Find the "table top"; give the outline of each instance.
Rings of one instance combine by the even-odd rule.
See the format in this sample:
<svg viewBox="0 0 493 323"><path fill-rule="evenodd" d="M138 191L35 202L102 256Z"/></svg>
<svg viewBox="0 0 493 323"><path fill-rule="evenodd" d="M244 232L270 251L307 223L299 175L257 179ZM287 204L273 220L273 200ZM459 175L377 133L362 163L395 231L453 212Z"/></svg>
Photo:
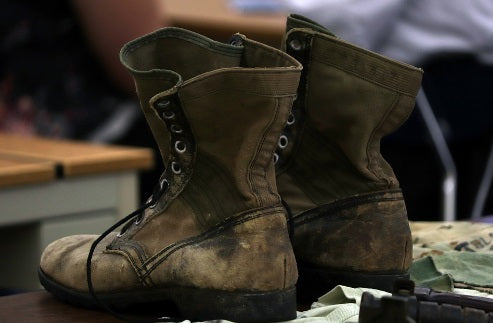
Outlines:
<svg viewBox="0 0 493 323"><path fill-rule="evenodd" d="M56 176L55 173L55 166L53 162L34 159L10 154L0 153L0 187L43 182L54 180Z"/></svg>
<svg viewBox="0 0 493 323"><path fill-rule="evenodd" d="M30 137L1 133L0 138L0 187L53 180L58 177L68 177L131 170L138 170L149 169L153 167L153 151L148 148L143 148L107 145L78 141L52 139L37 137Z"/></svg>
<svg viewBox="0 0 493 323"><path fill-rule="evenodd" d="M62 303L57 300L47 292L41 291L32 292L0 297L0 322L36 322L42 323L47 322L51 323L60 322L103 322L107 323L118 322L122 322L109 314L104 312L86 309L77 307Z"/></svg>

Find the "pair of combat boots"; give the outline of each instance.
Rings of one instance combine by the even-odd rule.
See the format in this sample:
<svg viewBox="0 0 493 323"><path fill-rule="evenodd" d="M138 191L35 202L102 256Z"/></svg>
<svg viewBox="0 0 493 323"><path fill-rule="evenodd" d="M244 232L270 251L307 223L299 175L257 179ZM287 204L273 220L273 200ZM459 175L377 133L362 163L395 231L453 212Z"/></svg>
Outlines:
<svg viewBox="0 0 493 323"><path fill-rule="evenodd" d="M163 307L172 302L181 317L195 320L224 319L235 321L280 321L296 318L296 285L300 294L314 299L338 284L390 290L395 279L405 277L411 261L412 243L403 197L392 169L380 154L380 139L399 127L412 111L422 74L420 69L386 58L343 41L313 21L297 15L288 16L283 52L237 34L228 45L183 29L164 28L126 44L121 50L121 61L134 78L141 106L157 143L166 167L154 192L144 206L116 225L126 223L118 234L113 226L101 236L85 235L65 237L50 244L42 254L39 277L46 289L62 300L84 306L103 306L114 311L152 304Z"/></svg>

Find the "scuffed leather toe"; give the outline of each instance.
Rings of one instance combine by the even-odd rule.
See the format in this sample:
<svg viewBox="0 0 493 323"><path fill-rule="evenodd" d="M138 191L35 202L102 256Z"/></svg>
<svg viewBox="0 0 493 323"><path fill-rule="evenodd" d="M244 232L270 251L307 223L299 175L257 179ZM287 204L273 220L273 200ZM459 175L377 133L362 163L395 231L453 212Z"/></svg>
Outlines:
<svg viewBox="0 0 493 323"><path fill-rule="evenodd" d="M44 273L57 283L78 291L88 291L87 283L86 266L87 258L91 245L98 237L97 235L75 235L62 238L51 243L44 251L41 257L40 268ZM92 261L92 279L94 287L96 291L108 291L123 290L131 288L135 288L138 284L138 278L132 266L124 254L119 254L114 252L110 253L105 251L105 247L114 237L114 233L99 243L94 253Z"/></svg>

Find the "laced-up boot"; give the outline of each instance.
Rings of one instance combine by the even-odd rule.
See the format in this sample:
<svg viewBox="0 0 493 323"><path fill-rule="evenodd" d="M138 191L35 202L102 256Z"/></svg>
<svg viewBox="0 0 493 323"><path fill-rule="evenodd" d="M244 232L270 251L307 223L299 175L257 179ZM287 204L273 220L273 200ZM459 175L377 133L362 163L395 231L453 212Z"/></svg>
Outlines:
<svg viewBox="0 0 493 323"><path fill-rule="evenodd" d="M298 15L290 15L287 22L287 30L284 41L285 51L302 63L303 69L297 96L285 130L280 138L276 158L278 190L293 215L294 235L293 244L300 274L298 285L299 293L312 299L323 294L338 284L359 287L372 287L390 291L396 278L405 278L412 256L412 244L404 200L397 180L390 165L385 161L380 152L380 139L400 127L412 111L422 75L422 70L390 59L348 43L334 36L321 25Z"/></svg>
<svg viewBox="0 0 493 323"><path fill-rule="evenodd" d="M130 42L121 49L121 60L133 76L141 105L160 150L166 168L160 179L160 184L144 207L130 215L119 234L112 227L102 236L84 235L65 237L50 244L43 253L39 273L41 282L48 291L65 301L85 306L104 306L118 311L142 305L174 303L181 317L194 320L225 319L235 321L276 321L293 319L296 315L296 293L297 267L288 234L285 211L277 191L273 155L280 135L287 120L297 89L301 68L301 64L285 53L238 35L234 36L231 44L223 44L186 30L171 27L162 29Z"/></svg>

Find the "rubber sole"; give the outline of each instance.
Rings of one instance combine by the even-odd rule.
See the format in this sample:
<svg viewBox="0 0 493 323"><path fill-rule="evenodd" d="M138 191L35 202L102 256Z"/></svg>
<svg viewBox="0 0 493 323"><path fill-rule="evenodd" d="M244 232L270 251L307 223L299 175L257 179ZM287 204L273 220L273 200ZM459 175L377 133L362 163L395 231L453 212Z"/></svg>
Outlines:
<svg viewBox="0 0 493 323"><path fill-rule="evenodd" d="M299 274L297 286L297 295L298 301L302 304L310 304L329 291L338 285L342 285L355 288L360 287L377 289L389 292L393 292L394 282L399 279L409 279L409 274L405 273L372 273L348 271L333 271L329 269L309 266L310 265L299 264L298 268Z"/></svg>
<svg viewBox="0 0 493 323"><path fill-rule="evenodd" d="M268 292L235 292L174 286L163 288L158 288L127 291L111 293L97 293L98 299L117 313L122 314L136 315L142 313L165 317L202 321L207 320L223 319L238 322L270 322L291 320L296 318L296 291L294 287L283 290ZM78 306L93 308L99 307L91 295L87 293L74 290L58 283L45 274L42 270L38 269L39 280L46 290L62 301Z"/></svg>

